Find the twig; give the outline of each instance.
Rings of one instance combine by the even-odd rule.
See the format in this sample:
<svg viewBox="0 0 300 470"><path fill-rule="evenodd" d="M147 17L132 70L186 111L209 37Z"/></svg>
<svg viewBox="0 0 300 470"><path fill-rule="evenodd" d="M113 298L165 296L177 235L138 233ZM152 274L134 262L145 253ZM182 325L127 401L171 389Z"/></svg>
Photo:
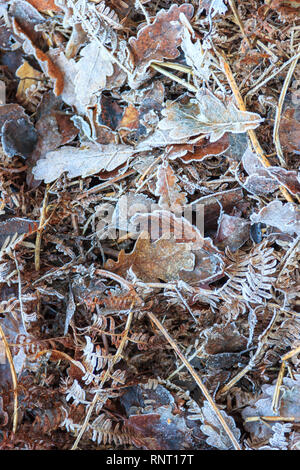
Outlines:
<svg viewBox="0 0 300 470"><path fill-rule="evenodd" d="M35 267L36 271L40 271L40 253L42 236L44 223L46 218L46 211L48 200L49 188L50 188L49 184L47 184L41 212L39 227L37 233L35 247Z"/></svg>
<svg viewBox="0 0 300 470"><path fill-rule="evenodd" d="M285 362L283 361L281 365L276 384L273 396L272 403L271 407L274 413L278 411L278 407L280 392L280 388L282 384L284 374L285 370Z"/></svg>
<svg viewBox="0 0 300 470"><path fill-rule="evenodd" d="M286 163L283 155L282 148L280 143L279 134L279 128L283 105L287 90L296 67L299 57L296 57L292 62L289 69L285 79L280 95L277 108L276 109L276 113L273 132L273 138L278 158L282 166L286 167Z"/></svg>
<svg viewBox="0 0 300 470"><path fill-rule="evenodd" d="M17 428L18 414L18 402L17 381L17 375L15 369L11 352L2 327L0 326L0 337L4 344L6 353L10 368L12 378L13 386L14 403L13 424L13 433L15 433Z"/></svg>
<svg viewBox="0 0 300 470"><path fill-rule="evenodd" d="M152 63L151 66L152 68L171 79L177 82L186 88L190 91L197 93L199 91L198 90L195 86L180 78L170 72L169 72L162 67Z"/></svg>
<svg viewBox="0 0 300 470"><path fill-rule="evenodd" d="M153 313L147 312L150 319L159 329L162 332L166 339L179 357L186 367L192 376L214 412L215 412L218 419L224 430L228 436L236 450L241 450L240 446L229 427L210 395L207 389L194 369L185 357L181 352L177 345L163 326Z"/></svg>

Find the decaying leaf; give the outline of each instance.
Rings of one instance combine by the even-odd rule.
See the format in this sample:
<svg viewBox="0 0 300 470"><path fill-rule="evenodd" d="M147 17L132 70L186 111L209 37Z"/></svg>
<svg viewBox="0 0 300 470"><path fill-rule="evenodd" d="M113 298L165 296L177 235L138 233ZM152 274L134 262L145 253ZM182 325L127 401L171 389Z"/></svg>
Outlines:
<svg viewBox="0 0 300 470"><path fill-rule="evenodd" d="M31 54L35 56L40 65L42 69L54 82L54 93L58 96L61 94L64 88L64 79L63 75L61 71L51 59L47 54L37 47L15 19L13 23L15 32L15 33L25 40L23 46L27 54Z"/></svg>
<svg viewBox="0 0 300 470"><path fill-rule="evenodd" d="M154 60L160 61L164 59L174 59L179 56L178 47L182 40L182 35L184 28L183 24L179 21L179 17L182 12L189 20L193 14L193 6L190 4L183 4L181 5L172 5L168 11L162 10L157 13L155 21L150 25L144 26L139 32L137 38L130 38L129 43L133 52L136 64L140 69L144 69Z"/></svg>
<svg viewBox="0 0 300 470"><path fill-rule="evenodd" d="M99 45L99 41L95 39L81 50L81 58L76 65L77 73L74 82L77 99L85 106L89 105L95 93L105 88L107 77L112 75L114 71L111 59L104 48Z"/></svg>
<svg viewBox="0 0 300 470"><path fill-rule="evenodd" d="M186 193L182 192L177 182L178 179L175 174L168 162L166 161L159 166L157 170L157 182L156 186L155 195L159 197L159 201L158 203L161 208L169 210L176 212L181 210L185 203L187 202Z"/></svg>
<svg viewBox="0 0 300 470"><path fill-rule="evenodd" d="M257 114L238 110L232 102L227 107L217 98L209 92L204 94L198 94L197 99L192 99L186 104L182 104L178 102L167 102L166 107L162 112L165 117L159 124L160 129L169 131L170 137L176 139L187 138L201 134L206 135L210 137L210 142L215 142L223 136L227 132L242 133L250 129L254 129L264 120Z"/></svg>
<svg viewBox="0 0 300 470"><path fill-rule="evenodd" d="M40 11L42 12L53 11L57 12L61 11L59 7L56 5L54 0L27 0L29 3Z"/></svg>
<svg viewBox="0 0 300 470"><path fill-rule="evenodd" d="M34 177L38 180L43 180L47 183L51 182L58 178L62 173L67 172L70 179L78 176L85 177L95 174L101 171L110 171L120 166L124 163L135 153L131 147L124 145L110 145L90 144L90 145L77 148L76 147L66 146L54 151L47 153L45 159L39 160L33 170Z"/></svg>
<svg viewBox="0 0 300 470"><path fill-rule="evenodd" d="M280 143L285 150L290 152L300 153L300 132L299 111L293 107L291 107L286 109L282 116L280 121L279 132Z"/></svg>
<svg viewBox="0 0 300 470"><path fill-rule="evenodd" d="M223 249L227 247L233 252L240 248L249 239L250 233L250 222L240 217L232 216L222 213L219 220L218 232L214 241L218 247Z"/></svg>
<svg viewBox="0 0 300 470"><path fill-rule="evenodd" d="M106 263L105 268L118 274L125 277L130 267L138 278L145 282L150 282L162 280L167 282L172 280L179 279L179 272L182 270L192 270L194 266L194 256L191 252L191 245L188 243L177 243L171 239L160 239L154 243L150 243L150 237L146 232L142 232L136 242L134 249L131 253L126 254L124 250L121 251L117 263L109 259Z"/></svg>
<svg viewBox="0 0 300 470"><path fill-rule="evenodd" d="M300 212L296 205L296 204L288 202L289 203L283 203L278 200L274 200L261 209L259 213L251 215L251 221L255 223L261 222L273 227L275 227L281 231L292 235L296 233L296 234L300 235Z"/></svg>
<svg viewBox="0 0 300 470"><path fill-rule="evenodd" d="M30 157L35 149L38 139L36 130L28 118L22 118L14 120L7 120L2 127L1 132L1 141L3 149L7 156L12 157L15 155L18 155L26 157Z"/></svg>

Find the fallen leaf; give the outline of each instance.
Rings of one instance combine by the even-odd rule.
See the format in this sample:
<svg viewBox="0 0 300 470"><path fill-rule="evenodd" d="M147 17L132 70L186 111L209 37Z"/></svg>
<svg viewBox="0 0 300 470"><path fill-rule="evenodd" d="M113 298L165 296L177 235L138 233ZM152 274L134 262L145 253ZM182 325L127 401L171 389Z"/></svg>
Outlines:
<svg viewBox="0 0 300 470"><path fill-rule="evenodd" d="M50 11L60 12L62 10L56 5L54 0L27 0L31 5L41 12L45 12Z"/></svg>
<svg viewBox="0 0 300 470"><path fill-rule="evenodd" d="M30 157L35 149L38 139L36 130L28 118L18 118L20 119L7 120L1 129L1 141L3 149L7 156L12 157L15 155L26 157Z"/></svg>
<svg viewBox="0 0 300 470"><path fill-rule="evenodd" d="M279 167L268 167L268 173L275 178L279 183L287 188L290 193L295 195L300 193L300 175L299 171L293 170L287 170L283 168Z"/></svg>
<svg viewBox="0 0 300 470"><path fill-rule="evenodd" d="M297 108L287 108L283 114L280 121L279 132L279 136L280 142L282 146L286 151L295 153L300 155L300 121L298 116L298 112Z"/></svg>
<svg viewBox="0 0 300 470"><path fill-rule="evenodd" d="M101 171L110 171L120 166L124 163L133 155L134 151L131 147L122 144L118 145L108 144L110 145L90 144L88 146L78 147L65 146L53 151L47 153L46 158L38 161L32 171L35 179L42 180L46 183L50 183L60 177L62 173L67 172L70 179L78 176L85 177L95 174Z"/></svg>
<svg viewBox="0 0 300 470"><path fill-rule="evenodd" d="M23 107L17 104L6 104L4 105L0 105L0 129L2 128L6 121L17 119L26 118L24 119L28 118Z"/></svg>
<svg viewBox="0 0 300 470"><path fill-rule="evenodd" d="M216 236L214 242L218 248L223 249L227 247L233 252L240 248L249 239L250 233L250 222L240 217L232 216L222 213L219 219L218 231Z"/></svg>
<svg viewBox="0 0 300 470"><path fill-rule="evenodd" d="M180 156L181 160L185 163L189 163L193 161L197 161L202 160L207 157L213 156L217 156L223 154L229 147L229 143L228 134L224 134L220 139L215 142L211 142L207 139L203 139L197 144L195 146L193 151L188 151L184 156Z"/></svg>
<svg viewBox="0 0 300 470"><path fill-rule="evenodd" d="M178 179L175 174L172 168L167 161L166 161L157 167L157 180L155 192L155 196L159 196L159 201L158 203L161 208L173 211L181 211L183 206L187 203L186 193L183 192L177 183Z"/></svg>
<svg viewBox="0 0 300 470"><path fill-rule="evenodd" d="M194 249L202 248L204 242L204 238L201 234L199 229L190 222L187 218L181 217L176 217L176 215L169 211L165 210L156 210L150 213L138 213L131 218L131 223L137 228L136 233L149 231L151 241L156 241L163 237L173 238L178 243L192 243L193 250Z"/></svg>
<svg viewBox="0 0 300 470"><path fill-rule="evenodd" d="M18 68L16 72L16 76L20 79L17 90L16 96L19 102L25 105L28 100L27 91L31 89L38 89L39 84L42 79L42 73L33 67L25 60L24 60L22 65Z"/></svg>
<svg viewBox="0 0 300 470"><path fill-rule="evenodd" d="M157 14L153 23L145 26L140 30L136 38L130 38L129 41L134 57L135 63L140 70L147 68L152 61L160 61L164 59L174 59L180 55L178 49L182 40L182 35L184 28L183 24L179 21L179 17L182 12L190 20L193 14L193 6L190 4L184 4L182 5L172 5L168 11L160 10Z"/></svg>
<svg viewBox="0 0 300 470"><path fill-rule="evenodd" d="M203 414L203 424L200 428L202 432L208 436L207 443L220 450L227 450L232 449L232 443L230 439L227 434L224 430L209 403L205 400L203 408L201 409ZM227 415L225 411L219 410L224 420L227 424L237 441L239 441L241 434L240 430L237 427L233 418Z"/></svg>
<svg viewBox="0 0 300 470"><path fill-rule="evenodd" d="M110 57L103 46L102 48L98 40L94 39L86 46L81 51L81 59L76 64L77 73L74 82L77 99L81 102L83 106L87 106L91 104L95 93L105 89L107 77L112 75L114 71L113 65Z"/></svg>
<svg viewBox="0 0 300 470"><path fill-rule="evenodd" d="M56 96L59 96L62 92L64 88L64 79L63 75L61 71L51 59L47 54L37 47L35 45L31 39L22 28L14 17L13 24L14 30L18 36L24 40L23 48L26 53L34 55L40 65L42 69L54 82L54 92Z"/></svg>
<svg viewBox="0 0 300 470"><path fill-rule="evenodd" d="M194 266L194 256L191 252L191 245L188 243L177 243L172 239L161 239L154 243L150 243L150 238L148 233L142 232L137 240L133 251L127 255L123 249L119 254L118 262L108 260L105 265L105 269L114 272L123 277L126 277L127 271L131 268L138 278L145 282L153 282L161 280L166 282L181 278L178 273L182 270L192 270Z"/></svg>
<svg viewBox="0 0 300 470"><path fill-rule="evenodd" d="M299 235L300 233L300 211L296 205L296 204L288 202L289 203L283 203L279 200L275 200L266 205L264 208L262 208L258 214L253 213L250 217L253 223L258 223L260 222L270 226L275 227L284 233L287 233L292 235L295 233Z"/></svg>
<svg viewBox="0 0 300 470"><path fill-rule="evenodd" d="M226 132L242 133L250 129L256 128L263 120L258 114L238 110L232 102L227 107L217 98L212 93L206 93L202 95L198 94L197 99L192 99L186 104L175 102L167 101L166 106L162 113L165 117L159 124L159 129L168 131L171 138L178 139L187 138L201 134L210 136L210 142L215 142L221 138Z"/></svg>

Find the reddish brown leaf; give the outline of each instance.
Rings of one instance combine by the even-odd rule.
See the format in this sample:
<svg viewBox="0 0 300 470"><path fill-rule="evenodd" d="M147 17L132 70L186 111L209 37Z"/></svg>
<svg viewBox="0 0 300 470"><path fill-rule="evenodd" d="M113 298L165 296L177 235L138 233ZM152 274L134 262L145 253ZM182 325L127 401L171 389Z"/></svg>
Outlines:
<svg viewBox="0 0 300 470"><path fill-rule="evenodd" d="M156 242L151 244L149 234L143 231L136 242L134 249L131 253L126 254L124 250L121 251L117 263L109 259L106 263L105 268L116 273L122 277L126 277L127 271L131 268L138 278L145 282L150 282L162 280L167 282L172 280L179 279L179 272L182 270L192 270L194 266L194 256L191 252L191 245L186 243L177 244L173 239L161 239Z"/></svg>
<svg viewBox="0 0 300 470"><path fill-rule="evenodd" d="M281 118L279 130L279 134L280 142L283 148L290 152L294 152L295 153L300 154L300 122L297 117L297 113L296 109L291 108L287 108L283 114Z"/></svg>
<svg viewBox="0 0 300 470"><path fill-rule="evenodd" d="M249 238L250 234L250 222L244 219L239 217L231 216L227 214L222 213L219 220L219 225L217 234L214 240L215 244L220 248L223 249L227 247L233 252L240 248Z"/></svg>
<svg viewBox="0 0 300 470"><path fill-rule="evenodd" d="M183 13L189 19L191 19L193 14L193 6L190 4L184 4L180 6L176 5L172 5L169 11L161 10L157 13L155 21L150 25L144 26L139 32L136 38L130 38L129 43L132 49L134 56L136 65L142 69L148 66L150 62L156 60L160 61L164 59L174 59L179 56L178 46L179 46L182 40L181 36L184 29L183 25L179 20L180 13Z"/></svg>
<svg viewBox="0 0 300 470"><path fill-rule="evenodd" d="M45 72L54 82L54 92L57 97L63 92L64 86L64 77L61 71L57 65L40 49L36 47L30 38L14 18L13 23L15 32L23 39L25 40L31 53L35 56L39 63L41 67Z"/></svg>
<svg viewBox="0 0 300 470"><path fill-rule="evenodd" d="M55 4L55 0L27 0L27 2L28 2L38 10L41 12L52 11L58 12L61 11L59 7Z"/></svg>
<svg viewBox="0 0 300 470"><path fill-rule="evenodd" d="M160 165L157 170L157 182L156 186L155 195L159 197L159 206L163 209L167 209L175 212L180 211L186 202L187 202L186 193L182 192L181 189L177 183L178 179L175 174L171 166L166 161Z"/></svg>

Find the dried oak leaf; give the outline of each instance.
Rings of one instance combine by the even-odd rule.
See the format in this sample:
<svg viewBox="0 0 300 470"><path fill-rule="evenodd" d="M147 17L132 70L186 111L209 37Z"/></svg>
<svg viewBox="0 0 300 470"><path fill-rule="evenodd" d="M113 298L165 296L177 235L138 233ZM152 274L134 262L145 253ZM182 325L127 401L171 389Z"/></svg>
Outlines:
<svg viewBox="0 0 300 470"><path fill-rule="evenodd" d="M171 138L178 139L187 138L201 134L206 135L210 137L210 142L215 142L221 138L226 132L239 133L247 132L247 130L256 128L263 120L258 114L238 110L232 102L226 106L217 98L209 92L197 95L197 99L192 99L186 104L175 102L167 101L166 107L161 113L166 117L161 120L158 126L160 129L168 131Z"/></svg>
<svg viewBox="0 0 300 470"><path fill-rule="evenodd" d="M181 189L177 183L178 179L175 174L172 168L166 160L165 162L158 166L156 177L157 175L157 180L155 192L155 196L159 196L159 201L158 203L161 208L164 209L170 210L175 212L180 210L187 202L186 193L181 191Z"/></svg>
<svg viewBox="0 0 300 470"><path fill-rule="evenodd" d="M172 238L175 242L180 244L185 243L191 244L192 252L195 257L195 265L194 269L181 271L180 278L188 282L198 283L211 282L223 276L224 268L224 264L221 253L213 244L211 238L204 238L197 227L193 225L184 217L176 217L173 213L166 210L155 210L150 213L138 213L131 218L131 223L136 227L134 231L148 231L150 236L151 240L158 240L162 237L167 237Z"/></svg>
<svg viewBox="0 0 300 470"><path fill-rule="evenodd" d="M267 172L272 176L281 184L287 188L290 193L295 195L300 193L300 174L298 171L294 170L287 170L283 168L279 167L268 167Z"/></svg>
<svg viewBox="0 0 300 470"><path fill-rule="evenodd" d="M283 114L281 118L279 129L279 136L280 142L282 146L286 151L293 152L300 155L300 123L298 115L298 110L294 108L287 108Z"/></svg>
<svg viewBox="0 0 300 470"><path fill-rule="evenodd" d="M262 164L259 160L256 154L248 147L244 153L242 159L244 169L249 175L246 179L244 184L244 188L248 191L254 194L260 195L267 194L271 193L278 189L279 185L277 180L272 177L268 171Z"/></svg>
<svg viewBox="0 0 300 470"><path fill-rule="evenodd" d="M90 104L94 94L100 90L104 89L106 85L106 80L108 76L112 76L114 71L113 65L110 57L107 53L104 47L99 44L99 40L94 39L86 46L81 51L81 58L76 65L77 73L74 82L77 99L85 106Z"/></svg>
<svg viewBox="0 0 300 470"><path fill-rule="evenodd" d="M295 232L298 236L300 233L300 211L296 205L296 204L288 202L289 203L283 203L279 200L275 200L266 205L264 208L262 208L258 214L253 214L250 216L252 223L264 223L270 226L275 227L284 233L287 233L293 235Z"/></svg>
<svg viewBox="0 0 300 470"><path fill-rule="evenodd" d="M229 147L229 143L228 134L224 134L220 139L215 142L209 142L206 138L196 144L193 151L187 151L186 155L180 156L181 160L185 163L189 163L193 161L197 161L202 160L207 157L213 156L217 156L223 154Z"/></svg>
<svg viewBox="0 0 300 470"><path fill-rule="evenodd" d="M20 79L17 90L16 97L19 102L23 104L31 111L35 111L35 105L31 108L27 106L32 104L28 102L28 98L27 93L31 90L37 90L40 82L38 81L42 79L42 72L39 71L32 67L25 59L22 64L16 71L16 76Z"/></svg>
<svg viewBox="0 0 300 470"><path fill-rule="evenodd" d="M85 177L95 174L101 171L110 171L115 169L123 164L133 155L134 151L131 146L110 144L106 145L95 144L91 144L80 147L65 146L53 151L47 153L46 158L38 161L32 171L35 179L42 180L46 183L50 183L59 177L63 172L68 172L68 177L72 178L80 176Z"/></svg>
<svg viewBox="0 0 300 470"><path fill-rule="evenodd" d="M158 12L153 23L142 28L138 33L137 38L130 38L129 42L134 56L135 62L139 69L144 69L153 61L162 61L164 58L169 59L174 59L179 56L178 48L181 44L184 27L178 18L182 12L188 19L192 18L194 9L191 4L184 4L182 5L172 5L167 12L163 9Z"/></svg>
<svg viewBox="0 0 300 470"><path fill-rule="evenodd" d="M142 232L136 242L134 249L131 253L126 254L124 250L121 251L117 262L108 259L105 265L105 269L114 272L123 277L126 277L127 271L131 268L138 278L145 282L152 282L161 280L166 282L178 279L180 270L192 270L194 266L194 256L191 252L191 246L187 243L178 244L172 239L160 239L156 242L151 244L148 232Z"/></svg>
<svg viewBox="0 0 300 470"><path fill-rule="evenodd" d="M45 12L50 11L60 12L62 10L56 5L54 0L27 0L28 4L29 3L34 7L41 12Z"/></svg>
<svg viewBox="0 0 300 470"><path fill-rule="evenodd" d="M285 18L289 18L291 19L296 17L299 16L300 4L300 0L273 0L269 1L265 1L265 3L267 3L269 8L278 12L281 17Z"/></svg>
<svg viewBox="0 0 300 470"><path fill-rule="evenodd" d="M240 217L232 216L223 213L220 215L219 222L218 231L214 242L218 248L223 249L227 247L233 252L240 248L249 239L250 233L250 222Z"/></svg>

